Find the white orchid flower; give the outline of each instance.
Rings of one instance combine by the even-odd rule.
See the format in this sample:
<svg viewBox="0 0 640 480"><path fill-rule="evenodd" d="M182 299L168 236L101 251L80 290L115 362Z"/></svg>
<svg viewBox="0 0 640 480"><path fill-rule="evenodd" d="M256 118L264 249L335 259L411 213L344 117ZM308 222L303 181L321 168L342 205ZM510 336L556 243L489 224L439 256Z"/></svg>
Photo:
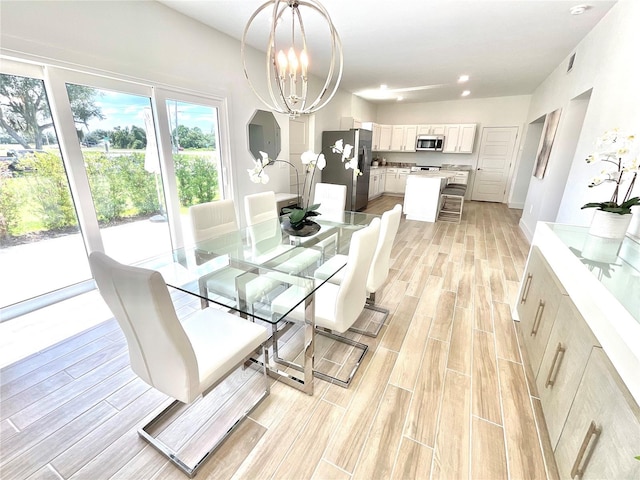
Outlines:
<svg viewBox="0 0 640 480"><path fill-rule="evenodd" d="M357 158L355 157L350 160L351 161L345 162L345 169L349 169L358 170L358 167Z"/></svg>
<svg viewBox="0 0 640 480"><path fill-rule="evenodd" d="M343 145L343 141L344 140L340 139L336 141L336 143L331 147L334 154L335 153L342 153L343 149L344 149Z"/></svg>
<svg viewBox="0 0 640 480"><path fill-rule="evenodd" d="M342 161L350 160L349 159L351 156L353 150L353 146L349 144L346 144L344 147L342 154Z"/></svg>
<svg viewBox="0 0 640 480"><path fill-rule="evenodd" d="M259 151L260 154L262 158L261 164L262 166L266 166L270 163L270 159L268 158L268 154L262 151Z"/></svg>
<svg viewBox="0 0 640 480"><path fill-rule="evenodd" d="M317 155L312 151L310 150L305 152L301 155L301 159L302 163L306 165L311 164L316 161Z"/></svg>
<svg viewBox="0 0 640 480"><path fill-rule="evenodd" d="M326 160L324 154L320 154L317 158L316 165L317 168L321 170L325 168L326 166Z"/></svg>
<svg viewBox="0 0 640 480"><path fill-rule="evenodd" d="M269 179L268 175L264 171L264 167L266 164L263 165L264 159L264 155L262 160L254 160L254 167L251 169L247 169L250 179L254 183L260 183L264 184L268 183ZM269 162L267 157L267 159L267 165Z"/></svg>

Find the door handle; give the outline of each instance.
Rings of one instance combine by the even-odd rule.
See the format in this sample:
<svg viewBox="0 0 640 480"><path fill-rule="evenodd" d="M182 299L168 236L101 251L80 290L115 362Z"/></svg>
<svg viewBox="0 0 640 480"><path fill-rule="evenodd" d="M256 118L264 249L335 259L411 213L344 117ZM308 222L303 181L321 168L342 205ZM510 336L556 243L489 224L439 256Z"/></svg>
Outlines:
<svg viewBox="0 0 640 480"><path fill-rule="evenodd" d="M595 422L591 421L590 425L584 438L576 458L570 474L571 478L582 477L587 467L587 465L591 456L591 452L585 456L586 453L592 438L594 439L591 449L592 452L601 434L601 428L597 426ZM585 458L584 464L581 466L583 458Z"/></svg>
<svg viewBox="0 0 640 480"><path fill-rule="evenodd" d="M530 333L532 337L533 336L537 335L539 326L542 318L545 306L545 302L541 299L538 306L531 331Z"/></svg>
<svg viewBox="0 0 640 480"><path fill-rule="evenodd" d="M561 353L562 355L561 359L564 359L564 354L567 349L561 345L563 344L558 343L556 351L553 359L552 364L549 370L545 385L545 389L546 388L554 386L560 368L561 360L559 363L558 360ZM555 375L553 374L555 369ZM556 362L557 364L557 370L556 367Z"/></svg>
<svg viewBox="0 0 640 480"><path fill-rule="evenodd" d="M477 168L478 171L483 170L481 168Z"/></svg>
<svg viewBox="0 0 640 480"><path fill-rule="evenodd" d="M521 301L521 303L525 303L527 300L528 295L531 284L532 279L532 275L530 272L527 276L523 290Z"/></svg>

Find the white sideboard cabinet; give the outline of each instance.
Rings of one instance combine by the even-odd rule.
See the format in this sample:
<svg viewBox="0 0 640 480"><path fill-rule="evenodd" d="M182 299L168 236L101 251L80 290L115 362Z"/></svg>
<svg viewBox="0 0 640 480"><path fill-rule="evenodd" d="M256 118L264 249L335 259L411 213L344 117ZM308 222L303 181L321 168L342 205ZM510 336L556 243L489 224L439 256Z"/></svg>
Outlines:
<svg viewBox="0 0 640 480"><path fill-rule="evenodd" d="M629 237L619 242L588 235L588 228L539 222L536 228L515 308L521 327L524 345L530 361L558 471L561 478L599 479L603 478L640 479L640 462L633 457L640 455L640 308L640 244Z"/></svg>

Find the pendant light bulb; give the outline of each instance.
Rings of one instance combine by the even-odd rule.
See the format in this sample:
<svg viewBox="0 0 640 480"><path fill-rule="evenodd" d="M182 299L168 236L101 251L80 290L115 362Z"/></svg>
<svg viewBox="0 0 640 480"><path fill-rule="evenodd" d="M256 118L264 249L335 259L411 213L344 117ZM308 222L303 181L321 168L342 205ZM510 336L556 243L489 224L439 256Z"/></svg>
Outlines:
<svg viewBox="0 0 640 480"><path fill-rule="evenodd" d="M287 114L292 118L306 114L311 114L327 105L335 95L339 87L343 71L343 53L340 38L325 8L316 0L268 0L253 13L246 24L241 41L241 54L244 72L250 87L262 103L275 112ZM248 72L246 54L248 33L256 17L262 12L271 9L271 18L266 57L266 77L263 81L268 94L266 97L257 90ZM306 50L308 45L302 13L306 17L310 12L314 26L319 15L324 22L329 34L329 56ZM322 83L312 86L308 80L310 55L316 59L329 58L323 82L322 71L314 71ZM278 28L287 32L285 38L289 38L288 44L281 45L285 48L281 50L275 46L283 36L275 34ZM325 67L316 60L313 65L317 70ZM301 48L296 55L295 44ZM290 77L285 81L286 76Z"/></svg>
<svg viewBox="0 0 640 480"><path fill-rule="evenodd" d="M290 75L296 75L299 63L293 47L291 47L288 52L288 59L290 71Z"/></svg>

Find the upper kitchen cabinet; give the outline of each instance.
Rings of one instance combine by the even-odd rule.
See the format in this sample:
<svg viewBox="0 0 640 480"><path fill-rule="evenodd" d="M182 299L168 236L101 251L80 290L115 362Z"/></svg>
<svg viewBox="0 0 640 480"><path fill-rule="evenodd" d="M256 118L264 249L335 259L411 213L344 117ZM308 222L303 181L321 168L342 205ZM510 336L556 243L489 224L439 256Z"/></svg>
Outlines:
<svg viewBox="0 0 640 480"><path fill-rule="evenodd" d="M472 153L475 139L476 124L452 124L445 126L445 141L443 149L443 153Z"/></svg>
<svg viewBox="0 0 640 480"><path fill-rule="evenodd" d="M372 151L391 151L392 129L392 125L383 125L373 124L373 134Z"/></svg>
<svg viewBox="0 0 640 480"><path fill-rule="evenodd" d="M403 152L415 152L416 143L417 127L416 125L397 125L392 127L391 146L390 151Z"/></svg>
<svg viewBox="0 0 640 480"><path fill-rule="evenodd" d="M417 130L417 135L445 135L446 125L442 124L437 125L418 125Z"/></svg>

